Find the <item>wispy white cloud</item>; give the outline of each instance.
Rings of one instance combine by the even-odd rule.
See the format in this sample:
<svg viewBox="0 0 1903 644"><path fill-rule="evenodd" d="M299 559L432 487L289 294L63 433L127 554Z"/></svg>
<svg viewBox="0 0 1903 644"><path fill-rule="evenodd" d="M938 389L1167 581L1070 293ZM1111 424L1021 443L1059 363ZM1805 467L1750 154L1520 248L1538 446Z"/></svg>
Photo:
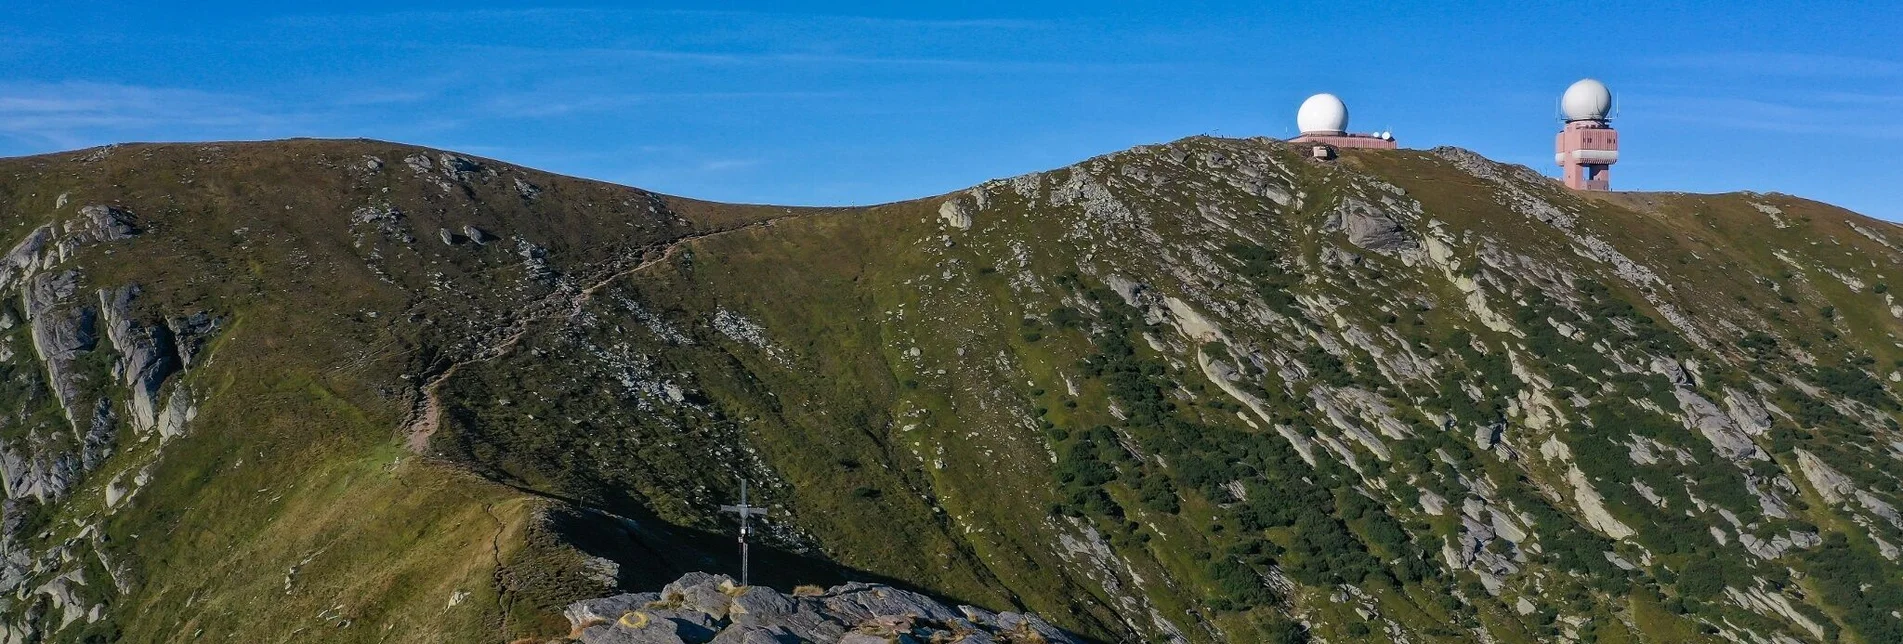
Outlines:
<svg viewBox="0 0 1903 644"><path fill-rule="evenodd" d="M538 20L567 23L580 19L599 21L650 18L697 18L785 25L827 25L843 27L928 30L1022 30L1048 28L1061 23L1051 20L984 18L902 18L839 14L714 10L568 7L555 8L439 10L425 11L400 10L376 14L305 14L272 18L273 22L296 27L322 27L351 26L374 22L430 23L484 22Z"/></svg>
<svg viewBox="0 0 1903 644"><path fill-rule="evenodd" d="M56 147L79 147L160 130L260 130L287 123L285 118L255 109L254 102L242 97L187 89L79 82L26 84L0 84L0 136Z"/></svg>
<svg viewBox="0 0 1903 644"><path fill-rule="evenodd" d="M1903 76L1903 60L1818 54L1747 52L1706 52L1656 57L1640 61L1657 67L1674 68L1733 74L1814 77L1863 78Z"/></svg>
<svg viewBox="0 0 1903 644"><path fill-rule="evenodd" d="M588 94L572 97L551 97L548 91L529 92L505 92L494 95L483 103L486 113L494 116L532 118L556 117L596 112L625 110L642 105L666 103L698 103L835 99L853 95L845 92L792 91L782 92L644 92L617 94Z"/></svg>
<svg viewBox="0 0 1903 644"><path fill-rule="evenodd" d="M1734 97L1710 96L1661 96L1640 98L1628 103L1628 109L1643 112L1662 120L1694 124L1706 128L1727 128L1804 135L1846 135L1890 139L1903 139L1903 123L1898 123L1881 102L1865 102L1861 99L1880 101L1897 97L1870 96L1849 100L1843 94L1826 93L1811 95L1790 95L1779 101Z"/></svg>
<svg viewBox="0 0 1903 644"><path fill-rule="evenodd" d="M758 159L715 159L703 162L698 166L700 170L708 172L720 172L748 168L761 165L762 161Z"/></svg>
<svg viewBox="0 0 1903 644"><path fill-rule="evenodd" d="M532 47L482 44L458 46L458 50L520 65L556 66L591 65L599 66L618 65L633 61L715 66L835 66L921 68L957 72L1048 73L1078 73L1098 71L1167 71L1181 68L1179 64L1158 62L1086 62L1066 60L1035 60L1000 58L962 58L885 55L827 51L749 50L745 49L706 50L602 47Z"/></svg>

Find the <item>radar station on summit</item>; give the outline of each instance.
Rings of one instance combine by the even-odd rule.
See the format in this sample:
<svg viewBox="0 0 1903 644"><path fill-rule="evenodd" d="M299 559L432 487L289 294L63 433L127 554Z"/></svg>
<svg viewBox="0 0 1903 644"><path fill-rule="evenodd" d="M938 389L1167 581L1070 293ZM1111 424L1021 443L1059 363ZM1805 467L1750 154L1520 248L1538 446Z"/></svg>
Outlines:
<svg viewBox="0 0 1903 644"><path fill-rule="evenodd" d="M1347 132L1349 114L1345 103L1333 94L1323 93L1312 96L1302 103L1297 114L1297 123L1302 133L1291 142L1315 144L1313 154L1320 158L1332 158L1335 148L1397 149L1397 144L1391 132L1382 132L1361 134Z"/></svg>
<svg viewBox="0 0 1903 644"><path fill-rule="evenodd" d="M1608 87L1600 81L1588 78L1575 82L1564 93L1560 101L1560 110L1563 115L1563 127L1556 140L1556 163L1561 167L1565 185L1575 190L1609 191L1609 167L1618 161L1618 133L1609 124L1613 107L1613 97Z"/></svg>

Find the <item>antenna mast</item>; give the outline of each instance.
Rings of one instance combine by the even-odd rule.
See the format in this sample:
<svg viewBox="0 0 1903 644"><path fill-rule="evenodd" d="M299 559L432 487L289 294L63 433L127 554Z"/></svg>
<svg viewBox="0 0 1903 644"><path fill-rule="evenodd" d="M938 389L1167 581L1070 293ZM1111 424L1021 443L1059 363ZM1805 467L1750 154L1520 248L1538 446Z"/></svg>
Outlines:
<svg viewBox="0 0 1903 644"><path fill-rule="evenodd" d="M741 565L740 586L749 586L749 554L747 538L751 531L749 519L754 516L765 516L768 512L767 508L755 507L748 502L748 491L747 480L743 478L741 482L741 492L739 505L721 505L720 510L724 512L733 512L739 515L740 523L738 541L741 558Z"/></svg>

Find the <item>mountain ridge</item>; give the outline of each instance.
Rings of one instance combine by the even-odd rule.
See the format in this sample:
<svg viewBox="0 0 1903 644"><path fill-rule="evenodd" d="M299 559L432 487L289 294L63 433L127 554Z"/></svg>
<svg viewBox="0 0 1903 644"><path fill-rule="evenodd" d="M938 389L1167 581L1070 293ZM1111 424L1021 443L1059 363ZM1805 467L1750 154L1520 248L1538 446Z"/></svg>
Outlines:
<svg viewBox="0 0 1903 644"><path fill-rule="evenodd" d="M1822 204L1778 194L1570 193L1526 167L1496 164L1465 150L1351 152L1321 163L1276 140L1188 137L916 200L836 209L717 204L551 174L457 153L368 141L129 145L0 161L0 234L46 239L12 266L24 295L5 343L0 450L33 462L95 454L58 495L15 494L18 466L8 465L7 579L23 599L0 607L12 634L147 641L195 628L214 638L290 639L456 641L560 637L566 604L734 564L718 508L746 477L772 508L759 571L774 585L882 581L993 610L1032 612L1096 639L1686 640L1710 637L1884 640L1897 554L1896 411L1898 311L1886 287L1903 261L1889 225ZM143 423L167 400L183 401L169 433ZM92 450L75 418L101 418ZM282 566L282 580L235 574Z"/></svg>

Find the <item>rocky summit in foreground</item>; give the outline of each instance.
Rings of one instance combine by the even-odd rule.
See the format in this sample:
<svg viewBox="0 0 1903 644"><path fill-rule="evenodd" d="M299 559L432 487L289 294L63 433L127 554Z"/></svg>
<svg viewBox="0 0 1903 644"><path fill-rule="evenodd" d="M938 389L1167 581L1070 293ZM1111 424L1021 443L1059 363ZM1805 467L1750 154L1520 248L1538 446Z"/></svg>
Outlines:
<svg viewBox="0 0 1903 644"><path fill-rule="evenodd" d="M1787 194L1573 193L1537 173L1458 150L1351 150L1324 162L1276 140L1191 137L908 202L853 208L737 206L666 196L443 151L363 140L129 146L0 160L0 614L0 642L544 642L568 636L571 603L660 587L694 570L738 570L733 504L746 480L761 507L752 560L761 586L882 584L1000 613L1034 614L1086 640L1196 642L1903 642L1903 301L1903 229Z"/></svg>
<svg viewBox="0 0 1903 644"><path fill-rule="evenodd" d="M565 611L576 637L585 644L791 644L805 643L880 644L891 642L926 642L952 644L1082 644L1077 640L1034 615L1009 612L997 613L970 606L948 607L924 595L879 584L851 583L824 590L807 586L789 595L761 586L736 586L730 577L695 572L667 585L661 592L635 593L573 603Z"/></svg>

